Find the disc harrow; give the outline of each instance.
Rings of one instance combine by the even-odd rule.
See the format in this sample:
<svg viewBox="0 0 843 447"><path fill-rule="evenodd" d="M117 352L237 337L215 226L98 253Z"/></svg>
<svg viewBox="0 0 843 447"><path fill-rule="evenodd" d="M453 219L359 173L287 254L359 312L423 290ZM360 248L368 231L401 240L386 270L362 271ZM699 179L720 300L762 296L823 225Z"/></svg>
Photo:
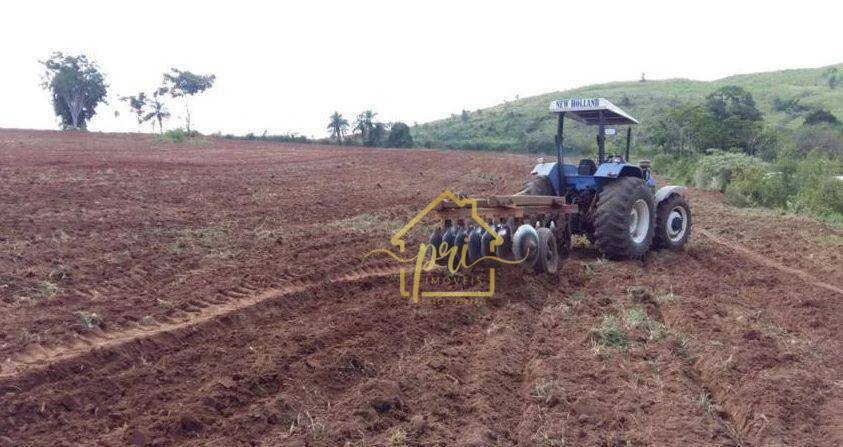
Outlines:
<svg viewBox="0 0 843 447"><path fill-rule="evenodd" d="M563 197L514 195L510 196L497 196L476 200L476 208L468 208L447 200L440 203L434 211L441 223L431 234L428 241L435 249L439 264L446 265L452 256L457 260L464 259L467 266L491 265L496 258L518 264L537 273L555 273L561 258L568 254L571 236L570 225L572 216L578 212L577 206L566 204ZM478 218L490 228L491 232L478 222ZM492 243L500 239L500 244Z"/></svg>

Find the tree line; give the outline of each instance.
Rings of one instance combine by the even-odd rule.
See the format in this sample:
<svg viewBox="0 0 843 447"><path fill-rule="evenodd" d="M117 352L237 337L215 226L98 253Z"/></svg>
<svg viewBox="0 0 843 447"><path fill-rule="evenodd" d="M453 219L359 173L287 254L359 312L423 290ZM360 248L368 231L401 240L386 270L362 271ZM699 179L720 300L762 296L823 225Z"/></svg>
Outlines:
<svg viewBox="0 0 843 447"><path fill-rule="evenodd" d="M100 67L85 55L66 55L60 52L54 52L49 59L40 62L45 68L42 87L50 93L53 108L64 130L85 130L91 119L95 116L98 105L105 103L109 86ZM216 78L214 74L204 75L173 68L164 73L159 87L132 95L120 96L118 100L125 102L139 125L150 122L153 130L163 134L165 121L171 117L168 100L182 98L185 106L185 126L187 133L191 134L190 98L213 87ZM414 145L409 126L402 122L385 123L376 120L377 113L366 109L356 117L349 137L350 123L337 112L332 115L328 127L330 138L324 141L339 144L356 144L373 147L383 146L396 147L410 147Z"/></svg>
<svg viewBox="0 0 843 447"><path fill-rule="evenodd" d="M357 115L352 128L347 119L336 111L330 116L327 128L329 132L330 139L337 144L358 144L369 147L386 147L405 148L414 146L414 142L408 125L402 122L383 123L375 120L377 114L371 110L366 110ZM347 138L349 127L352 131L351 139Z"/></svg>
<svg viewBox="0 0 843 447"><path fill-rule="evenodd" d="M84 54L76 56L55 52L48 59L39 62L45 67L42 87L50 93L54 111L60 121L61 128L69 130L84 130L95 115L97 106L102 103L106 103L108 84L99 66ZM189 98L211 88L216 80L214 75L202 75L173 68L164 74L161 86L148 93L142 91L136 95L120 97L135 115L139 124L152 121L153 130L157 121L159 132L163 132L163 122L171 116L166 104L166 96L173 98L185 98L185 123L187 131L190 132L190 115Z"/></svg>

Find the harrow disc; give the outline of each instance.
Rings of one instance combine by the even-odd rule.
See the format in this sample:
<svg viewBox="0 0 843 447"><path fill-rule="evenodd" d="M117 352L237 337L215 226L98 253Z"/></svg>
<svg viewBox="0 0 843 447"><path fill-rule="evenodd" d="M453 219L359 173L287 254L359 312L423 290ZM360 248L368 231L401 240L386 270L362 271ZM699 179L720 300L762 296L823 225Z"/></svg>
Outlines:
<svg viewBox="0 0 843 447"><path fill-rule="evenodd" d="M462 251L466 245L470 229L468 229L461 227L457 229L454 239L454 243L453 245L456 249L456 262L460 261L462 257Z"/></svg>
<svg viewBox="0 0 843 447"><path fill-rule="evenodd" d="M537 228L538 242L537 260L535 264L536 273L547 273L552 274L558 271L559 255L556 241L553 232L550 228Z"/></svg>
<svg viewBox="0 0 843 447"><path fill-rule="evenodd" d="M481 242L481 253L482 257L491 256L494 254L491 249L491 243L494 239L492 234L484 230L482 235Z"/></svg>
<svg viewBox="0 0 843 447"><path fill-rule="evenodd" d="M533 268L536 261L539 243L539 236L536 229L532 226L528 224L522 224L518 228L513 236L512 247L513 255L516 260L526 259L521 265L526 268Z"/></svg>
<svg viewBox="0 0 843 447"><path fill-rule="evenodd" d="M514 230L514 219L509 219L506 224L499 225L496 229L497 233L503 240L503 244L496 248L496 254L501 257L508 257L512 252L512 242Z"/></svg>
<svg viewBox="0 0 843 447"><path fill-rule="evenodd" d="M438 255L438 251L443 239L442 230L440 227L436 227L431 234L428 240L429 245L430 245L434 248L434 252Z"/></svg>
<svg viewBox="0 0 843 447"><path fill-rule="evenodd" d="M455 245L454 244L456 237L457 228L452 225L447 228L442 236L441 250L437 252L438 257L445 257L436 261L441 265L445 265L448 261L448 250Z"/></svg>
<svg viewBox="0 0 843 447"><path fill-rule="evenodd" d="M482 249L481 244L484 231L482 227L477 226L469 233L468 242L468 263L470 264L474 262L482 257Z"/></svg>

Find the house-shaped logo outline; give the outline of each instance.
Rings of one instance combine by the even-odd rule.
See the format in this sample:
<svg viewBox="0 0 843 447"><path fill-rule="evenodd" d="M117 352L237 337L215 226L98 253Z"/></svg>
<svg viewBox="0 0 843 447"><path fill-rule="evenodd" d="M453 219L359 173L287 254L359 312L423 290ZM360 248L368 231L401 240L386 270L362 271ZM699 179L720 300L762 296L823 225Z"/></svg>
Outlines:
<svg viewBox="0 0 843 447"><path fill-rule="evenodd" d="M503 238L495 232L493 228L481 218L477 210L477 200L467 197L461 198L446 189L417 214L405 225L393 234L389 242L398 248L400 254L405 252L405 244L402 239L406 234L410 230L439 205L443 200L449 200L455 203L460 207L471 206L471 219L477 224L493 236L490 246L491 251L494 252L494 248L503 244ZM495 268L489 268L489 290L475 291L419 291L421 270L418 264L414 270L414 277L412 293L406 289L406 271L402 266L399 271L400 281L400 294L405 297L412 297L413 303L419 303L419 297L469 297L480 298L493 296L495 287Z"/></svg>

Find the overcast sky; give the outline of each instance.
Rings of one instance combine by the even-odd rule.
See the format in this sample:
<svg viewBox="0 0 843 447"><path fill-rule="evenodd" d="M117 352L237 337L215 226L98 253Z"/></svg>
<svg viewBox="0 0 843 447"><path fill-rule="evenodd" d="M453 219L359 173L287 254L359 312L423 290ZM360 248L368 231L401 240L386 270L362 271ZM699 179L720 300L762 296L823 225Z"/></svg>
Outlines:
<svg viewBox="0 0 843 447"><path fill-rule="evenodd" d="M32 0L4 3L0 35L0 127L57 129L47 93L39 87L43 69L38 63L54 51L88 54L108 76L109 105L100 106L89 128L96 131L138 131L137 123L117 97L157 88L165 71L172 67L217 75L217 85L191 102L193 127L206 133L291 132L324 137L329 114L337 109L349 119L364 108L373 108L384 121L424 122L516 98L600 82L637 79L643 71L649 79L680 77L709 80L740 73L820 66L843 62L840 28L843 4L825 1L774 2L722 1L503 1L323 1L273 2L153 1L135 2L109 1L50 2ZM174 116L164 127L183 126L183 109L176 103L170 105Z"/></svg>

